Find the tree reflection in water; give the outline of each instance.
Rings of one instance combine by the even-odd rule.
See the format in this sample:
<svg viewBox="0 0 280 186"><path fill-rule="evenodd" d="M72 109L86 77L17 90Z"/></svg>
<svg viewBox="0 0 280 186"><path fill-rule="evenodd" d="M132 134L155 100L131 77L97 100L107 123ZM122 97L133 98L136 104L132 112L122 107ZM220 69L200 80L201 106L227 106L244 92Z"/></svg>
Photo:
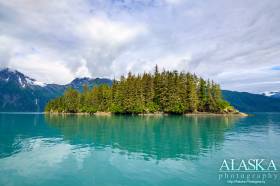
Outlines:
<svg viewBox="0 0 280 186"><path fill-rule="evenodd" d="M213 116L126 116L96 116L74 115L45 115L45 122L52 127L59 129L62 132L64 140L70 141L68 143L79 145L90 145L96 148L102 149L108 147L121 150L121 153L139 153L145 158L151 157L157 159L173 158L192 159L196 159L207 154L212 151L219 150L222 146L224 139L224 132L233 126L240 118L235 117Z"/></svg>

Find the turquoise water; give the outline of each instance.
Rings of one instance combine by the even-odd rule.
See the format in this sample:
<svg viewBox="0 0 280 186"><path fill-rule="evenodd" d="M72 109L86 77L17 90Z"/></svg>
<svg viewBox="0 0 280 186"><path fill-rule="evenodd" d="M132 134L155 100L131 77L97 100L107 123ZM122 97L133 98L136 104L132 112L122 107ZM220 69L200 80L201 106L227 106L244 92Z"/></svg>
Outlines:
<svg viewBox="0 0 280 186"><path fill-rule="evenodd" d="M272 113L259 113L252 117L243 118L179 116L156 116L151 117L135 116L114 116L110 117L102 116L46 116L42 114L15 114L1 113L0 118L0 186L18 185L29 186L35 185L54 186L100 185L104 186L111 185L147 186L152 185L170 186L183 185L235 185L228 183L226 179L219 178L219 170L224 159L252 159L261 158L274 160L278 167L280 158L280 114ZM262 185L280 185L279 178L268 180Z"/></svg>

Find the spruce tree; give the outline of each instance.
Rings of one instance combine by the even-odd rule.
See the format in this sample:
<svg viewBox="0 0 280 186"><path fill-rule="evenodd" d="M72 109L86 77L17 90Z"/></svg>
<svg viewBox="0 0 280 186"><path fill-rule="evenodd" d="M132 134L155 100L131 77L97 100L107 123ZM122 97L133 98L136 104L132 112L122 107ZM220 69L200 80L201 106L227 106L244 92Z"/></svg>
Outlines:
<svg viewBox="0 0 280 186"><path fill-rule="evenodd" d="M195 80L195 77L189 73L186 76L186 107L186 111L189 112L196 112L198 109L198 101L197 92L197 88Z"/></svg>
<svg viewBox="0 0 280 186"><path fill-rule="evenodd" d="M199 84L198 93L199 101L198 110L201 112L205 112L206 110L205 105L207 100L206 81L204 79L200 78L199 80Z"/></svg>
<svg viewBox="0 0 280 186"><path fill-rule="evenodd" d="M216 109L216 104L213 97L212 93L213 93L212 89L213 89L211 84L209 80L207 82L206 88L207 94L206 99L205 108L207 112L214 112L218 111Z"/></svg>
<svg viewBox="0 0 280 186"><path fill-rule="evenodd" d="M74 113L78 111L79 105L79 95L78 91L70 87L71 88L68 88L65 92L63 97L64 99L65 111L70 113Z"/></svg>

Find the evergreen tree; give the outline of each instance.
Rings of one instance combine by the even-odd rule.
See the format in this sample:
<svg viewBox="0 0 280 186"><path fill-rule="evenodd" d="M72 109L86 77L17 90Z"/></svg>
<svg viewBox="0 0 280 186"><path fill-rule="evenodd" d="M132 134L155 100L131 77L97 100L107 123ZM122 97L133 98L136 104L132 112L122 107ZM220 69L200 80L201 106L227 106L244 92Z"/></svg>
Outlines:
<svg viewBox="0 0 280 186"><path fill-rule="evenodd" d="M198 95L199 101L198 109L200 112L204 112L206 111L206 107L205 107L207 99L207 93L206 89L207 89L206 85L206 81L204 79L200 78L199 81Z"/></svg>
<svg viewBox="0 0 280 186"><path fill-rule="evenodd" d="M79 95L78 91L72 88L68 88L65 92L63 98L64 100L65 112L74 113L78 111L79 105Z"/></svg>
<svg viewBox="0 0 280 186"><path fill-rule="evenodd" d="M212 92L213 94L212 87L212 86L209 80L207 82L207 86L206 91L207 89L207 95L205 104L205 108L207 112L215 112L216 110L216 104L213 97Z"/></svg>
<svg viewBox="0 0 280 186"><path fill-rule="evenodd" d="M186 99L185 103L186 111L189 112L196 112L198 109L198 104L197 89L195 77L188 73L186 76L186 82L185 91Z"/></svg>

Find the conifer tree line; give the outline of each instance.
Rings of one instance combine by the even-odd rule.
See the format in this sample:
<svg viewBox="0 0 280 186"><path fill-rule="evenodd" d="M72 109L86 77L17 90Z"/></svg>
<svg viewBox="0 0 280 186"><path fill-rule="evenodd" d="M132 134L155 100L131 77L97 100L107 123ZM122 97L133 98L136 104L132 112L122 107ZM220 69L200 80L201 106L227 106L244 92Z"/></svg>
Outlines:
<svg viewBox="0 0 280 186"><path fill-rule="evenodd" d="M114 80L111 87L105 84L89 89L87 85L84 85L82 93L72 88L68 88L62 96L50 101L47 105L45 110L48 112L71 113L83 112L88 113L94 113L98 111L105 112L109 112L123 114L129 114L150 113L161 112L175 114L179 114L201 112L222 113L235 112L235 109L228 103L222 97L220 86L212 81L206 80L193 74L175 71L167 71L159 72L158 68L156 65L154 73L147 73L135 75L128 73L127 77L122 76L119 81Z"/></svg>

